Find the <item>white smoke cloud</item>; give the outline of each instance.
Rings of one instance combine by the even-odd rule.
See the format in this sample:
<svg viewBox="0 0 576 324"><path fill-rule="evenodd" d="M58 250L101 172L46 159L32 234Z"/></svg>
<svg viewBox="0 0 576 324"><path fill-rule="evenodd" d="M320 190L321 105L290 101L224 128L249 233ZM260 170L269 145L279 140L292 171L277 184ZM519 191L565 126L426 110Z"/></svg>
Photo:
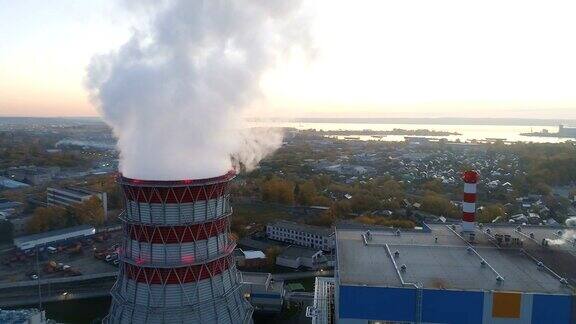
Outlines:
<svg viewBox="0 0 576 324"><path fill-rule="evenodd" d="M306 49L309 44L306 18L302 13L301 0L175 0L171 1L146 1L126 7L140 14L149 15L149 23L138 27L129 41L114 53L94 57L88 69L87 86L105 121L113 128L121 154L120 170L125 176L143 179L167 180L218 176L232 168L233 159L248 168L255 166L261 159L281 145L282 137L278 131L247 129L242 118L243 111L253 101L261 98L259 84L261 76L296 46Z"/></svg>

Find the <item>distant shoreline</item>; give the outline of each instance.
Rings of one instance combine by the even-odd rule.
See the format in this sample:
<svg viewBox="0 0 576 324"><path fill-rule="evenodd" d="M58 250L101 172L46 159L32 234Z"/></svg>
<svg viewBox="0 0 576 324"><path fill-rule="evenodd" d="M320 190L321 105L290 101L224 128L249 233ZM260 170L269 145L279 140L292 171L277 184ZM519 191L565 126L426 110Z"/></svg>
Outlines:
<svg viewBox="0 0 576 324"><path fill-rule="evenodd" d="M537 119L515 118L453 118L447 117L445 118L305 118L285 119L279 118L265 119L267 118L257 119L252 118L247 121L262 122L266 122L270 121L275 122L312 123L330 123L353 124L409 124L432 125L483 125L506 126L548 126L571 125L576 125L576 119Z"/></svg>
<svg viewBox="0 0 576 324"><path fill-rule="evenodd" d="M543 126L576 125L576 119L539 119L517 118L459 118L453 117L431 118L327 118L296 118L292 119L284 118L247 118L246 120L250 122L281 122L304 123L330 123L353 124L409 124L432 125L483 125L506 126ZM4 124L49 123L56 121L83 123L105 123L100 117L29 117L7 116L0 116L0 124Z"/></svg>

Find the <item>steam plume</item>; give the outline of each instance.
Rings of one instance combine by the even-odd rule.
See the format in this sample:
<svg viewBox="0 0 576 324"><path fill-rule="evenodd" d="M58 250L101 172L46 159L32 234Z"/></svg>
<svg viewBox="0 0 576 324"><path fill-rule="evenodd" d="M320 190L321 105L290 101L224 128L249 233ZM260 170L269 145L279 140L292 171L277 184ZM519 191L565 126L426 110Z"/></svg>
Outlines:
<svg viewBox="0 0 576 324"><path fill-rule="evenodd" d="M563 245L567 243L569 243L573 245L576 245L576 231L572 229L566 229L559 238L555 239L549 239L549 244L554 245ZM574 227L576 224L576 217L571 217L567 219L565 223L567 227Z"/></svg>
<svg viewBox="0 0 576 324"><path fill-rule="evenodd" d="M277 132L267 131L264 137L261 130L255 133L244 126L242 114L247 106L260 96L259 83L261 75L294 46L307 47L308 35L299 0L176 0L172 1L145 1L143 6L150 15L150 24L137 29L129 41L114 53L94 57L88 69L87 86L104 119L112 128L117 137L121 156L120 170L128 177L161 180L210 177L223 174L232 167L232 160L237 161L248 168L252 167L281 144L282 136ZM138 10L138 6L130 5L128 10Z"/></svg>

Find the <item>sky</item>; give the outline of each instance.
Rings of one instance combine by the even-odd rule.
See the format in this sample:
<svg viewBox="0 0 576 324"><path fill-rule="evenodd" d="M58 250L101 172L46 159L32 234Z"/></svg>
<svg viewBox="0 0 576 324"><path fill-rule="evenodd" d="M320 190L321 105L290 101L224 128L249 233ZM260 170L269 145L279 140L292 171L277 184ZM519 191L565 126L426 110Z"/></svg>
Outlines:
<svg viewBox="0 0 576 324"><path fill-rule="evenodd" d="M573 33L576 28L576 1L491 0L477 1L447 0L306 0L314 48L313 58L297 53L279 62L267 72L261 82L263 96L253 103L253 113L259 116L282 117L476 117L576 118L576 44L573 40ZM0 116L96 116L98 112L88 99L84 84L86 69L92 56L113 51L127 41L140 19L113 0L72 1L68 0L35 1L29 0L0 0Z"/></svg>

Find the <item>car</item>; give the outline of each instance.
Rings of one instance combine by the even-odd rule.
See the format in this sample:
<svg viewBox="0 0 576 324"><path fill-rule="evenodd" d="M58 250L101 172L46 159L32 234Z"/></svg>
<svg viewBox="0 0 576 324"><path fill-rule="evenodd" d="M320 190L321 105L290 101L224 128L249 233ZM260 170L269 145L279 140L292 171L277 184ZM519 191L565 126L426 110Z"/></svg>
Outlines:
<svg viewBox="0 0 576 324"><path fill-rule="evenodd" d="M112 263L114 266L118 266L119 264L119 260L117 259L112 262Z"/></svg>
<svg viewBox="0 0 576 324"><path fill-rule="evenodd" d="M49 246L47 248L48 253L53 254L58 252L58 251L55 247Z"/></svg>
<svg viewBox="0 0 576 324"><path fill-rule="evenodd" d="M118 258L118 254L114 253L110 254L105 257L105 261L107 262L111 262L117 259Z"/></svg>
<svg viewBox="0 0 576 324"><path fill-rule="evenodd" d="M30 278L33 280L38 280L39 278L40 277L36 274L32 274L31 276L30 274Z"/></svg>

